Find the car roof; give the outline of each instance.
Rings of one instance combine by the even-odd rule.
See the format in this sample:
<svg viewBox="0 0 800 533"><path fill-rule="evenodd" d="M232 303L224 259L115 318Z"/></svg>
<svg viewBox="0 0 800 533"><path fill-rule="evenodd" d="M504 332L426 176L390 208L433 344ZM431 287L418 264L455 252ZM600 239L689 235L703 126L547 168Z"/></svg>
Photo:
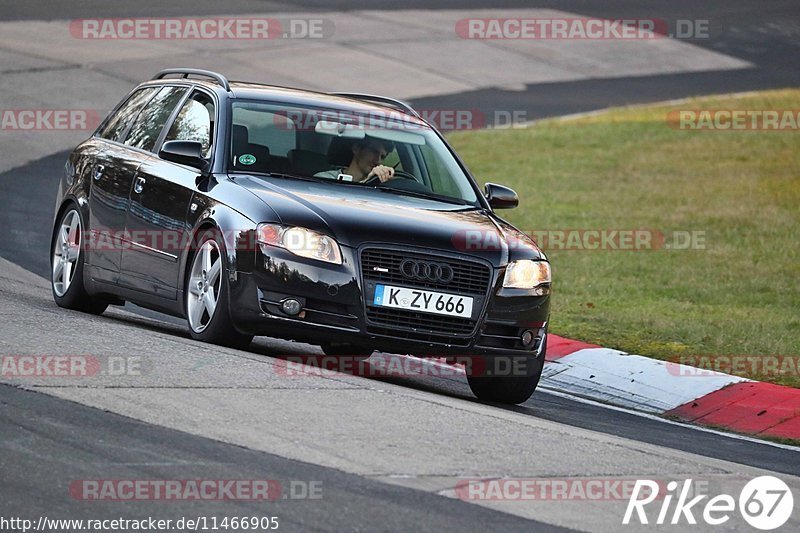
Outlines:
<svg viewBox="0 0 800 533"><path fill-rule="evenodd" d="M245 82L231 82L230 85L233 98L241 99L279 101L283 103L292 104L300 106L322 107L354 112L361 114L374 114L394 116L403 120L425 125L424 121L417 116L409 113L395 104L389 103L388 98L386 103L373 100L363 99L342 94L328 93L285 87Z"/></svg>
<svg viewBox="0 0 800 533"><path fill-rule="evenodd" d="M249 100L262 100L266 102L274 102L301 107L320 107L342 111L383 117L396 118L425 127L431 127L428 123L418 116L402 109L400 102L394 103L388 97L385 103L378 100L382 97L367 95L360 95L364 98L353 95L320 92L311 90L255 83L251 82L229 81L230 93L217 83L198 78L164 78L145 82L141 86L152 85L162 85L166 83L174 83L198 85L214 91L222 98Z"/></svg>

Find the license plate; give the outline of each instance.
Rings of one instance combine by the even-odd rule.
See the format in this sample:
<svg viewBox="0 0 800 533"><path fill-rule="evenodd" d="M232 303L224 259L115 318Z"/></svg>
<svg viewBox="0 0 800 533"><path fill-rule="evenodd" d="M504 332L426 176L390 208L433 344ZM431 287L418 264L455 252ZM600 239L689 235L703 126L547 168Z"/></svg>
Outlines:
<svg viewBox="0 0 800 533"><path fill-rule="evenodd" d="M375 289L373 304L379 306L418 311L428 313L468 318L472 317L473 298L469 297L431 291L383 285L379 284Z"/></svg>

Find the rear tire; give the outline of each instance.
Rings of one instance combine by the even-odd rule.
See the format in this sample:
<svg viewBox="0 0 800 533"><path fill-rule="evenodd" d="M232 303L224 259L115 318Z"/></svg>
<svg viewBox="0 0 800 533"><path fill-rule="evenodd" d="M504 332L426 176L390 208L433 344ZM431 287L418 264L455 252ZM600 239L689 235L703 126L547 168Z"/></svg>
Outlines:
<svg viewBox="0 0 800 533"><path fill-rule="evenodd" d="M511 368L521 368L525 370L526 375L520 376L497 375L493 376L467 375L469 386L477 398L483 401L507 404L521 404L528 400L534 392L540 380L546 354L547 342L545 337L544 345L541 353L538 358L534 355L510 356ZM492 360L488 356L486 360Z"/></svg>
<svg viewBox="0 0 800 533"><path fill-rule="evenodd" d="M234 327L229 310L229 289L224 244L217 231L208 230L202 234L197 241L198 245L189 262L190 266L187 272L184 296L186 314L192 338L205 342L241 349L246 348L252 342L253 336L241 333Z"/></svg>
<svg viewBox="0 0 800 533"><path fill-rule="evenodd" d="M84 262L85 258L84 241L85 226L80 212L76 205L72 205L60 216L54 228L51 243L51 287L54 300L57 305L61 307L97 315L102 314L108 306L108 302L88 294L84 284Z"/></svg>

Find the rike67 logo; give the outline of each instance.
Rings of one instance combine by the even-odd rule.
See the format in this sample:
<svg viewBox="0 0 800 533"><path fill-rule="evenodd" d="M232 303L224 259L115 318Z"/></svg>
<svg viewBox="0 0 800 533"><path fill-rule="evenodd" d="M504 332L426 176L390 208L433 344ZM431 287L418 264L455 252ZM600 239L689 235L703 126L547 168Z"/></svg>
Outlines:
<svg viewBox="0 0 800 533"><path fill-rule="evenodd" d="M748 482L739 494L738 501L730 494L720 494L710 498L707 494L693 495L692 479L686 479L681 487L677 481L668 482L666 494L660 493L658 483L651 480L637 480L627 506L622 523L628 525L637 521L641 524L670 525L684 524L697 525L700 518L705 525L716 526L727 523L737 510L749 525L760 530L773 530L785 524L792 515L793 507L793 495L787 484L774 476L760 476ZM657 500L660 504L651 507L649 516L646 507ZM657 516L652 512L658 509Z"/></svg>

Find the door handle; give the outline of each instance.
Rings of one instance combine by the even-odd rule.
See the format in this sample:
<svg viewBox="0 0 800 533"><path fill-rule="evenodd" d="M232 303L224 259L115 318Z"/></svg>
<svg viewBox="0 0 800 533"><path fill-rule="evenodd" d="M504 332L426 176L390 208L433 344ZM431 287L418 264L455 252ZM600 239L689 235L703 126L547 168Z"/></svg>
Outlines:
<svg viewBox="0 0 800 533"><path fill-rule="evenodd" d="M99 164L95 166L93 176L95 181L96 181L100 180L103 175L105 169L105 165Z"/></svg>
<svg viewBox="0 0 800 533"><path fill-rule="evenodd" d="M146 182L145 178L139 177L137 177L134 186L134 192L138 194L140 194L143 190L144 186Z"/></svg>

